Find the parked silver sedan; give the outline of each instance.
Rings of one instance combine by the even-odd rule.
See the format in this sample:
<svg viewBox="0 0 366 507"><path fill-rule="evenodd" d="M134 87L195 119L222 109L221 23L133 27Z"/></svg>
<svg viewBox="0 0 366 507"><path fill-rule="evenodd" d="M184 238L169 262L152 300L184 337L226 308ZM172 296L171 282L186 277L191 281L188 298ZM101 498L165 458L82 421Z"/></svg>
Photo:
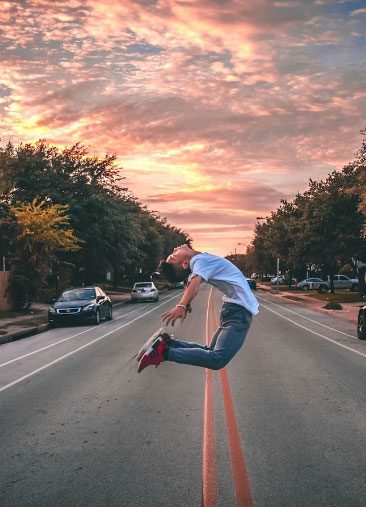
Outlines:
<svg viewBox="0 0 366 507"><path fill-rule="evenodd" d="M306 278L297 284L297 288L298 288L304 291L308 291L314 289L318 290L320 292L327 292L329 283L319 278Z"/></svg>
<svg viewBox="0 0 366 507"><path fill-rule="evenodd" d="M134 285L131 291L131 300L132 302L149 300L158 301L159 297L159 293L156 287L153 282L138 282L134 284Z"/></svg>

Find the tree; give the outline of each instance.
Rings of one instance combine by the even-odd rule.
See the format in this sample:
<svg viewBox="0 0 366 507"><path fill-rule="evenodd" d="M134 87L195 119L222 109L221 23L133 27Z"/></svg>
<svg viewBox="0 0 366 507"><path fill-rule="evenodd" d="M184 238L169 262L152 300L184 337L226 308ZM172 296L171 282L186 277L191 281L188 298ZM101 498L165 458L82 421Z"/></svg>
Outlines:
<svg viewBox="0 0 366 507"><path fill-rule="evenodd" d="M340 267L365 248L365 241L362 234L364 216L359 207L360 200L359 187L359 167L347 166L341 172L333 171L325 181L316 181L310 180L308 190L302 194L297 194L292 203L282 201L281 205L264 224L256 226L254 242L254 255L263 263L268 255L278 256L290 272L294 270L301 273L307 265L315 265L322 271L322 276L330 275L331 281L331 288L333 292L332 280L333 274L337 272Z"/></svg>
<svg viewBox="0 0 366 507"><path fill-rule="evenodd" d="M354 170L356 175L356 181L354 187L350 189L350 194L357 194L359 199L358 209L363 216L363 235L360 247L357 252L355 252L352 258L352 263L359 279L359 291L362 298L366 300L366 143L365 139L366 133L366 128L360 132L363 137L361 149L357 152L355 161L349 164L349 168Z"/></svg>
<svg viewBox="0 0 366 507"><path fill-rule="evenodd" d="M69 219L67 213L67 206L57 205L49 205L44 201L34 199L29 203L21 203L10 208L16 219L18 230L14 242L14 253L16 264L16 275L22 277L25 282L24 287L30 300L36 296L40 287L44 282L54 262L57 262L57 252L62 251L74 251L80 249L80 243L75 236L73 230L68 227Z"/></svg>
<svg viewBox="0 0 366 507"><path fill-rule="evenodd" d="M78 144L62 150L47 144L43 139L34 144L20 144L17 148L9 144L4 148L0 148L0 167L7 179L6 191L1 196L1 203L14 205L19 202L28 203L37 197L49 205L67 205L70 225L76 235L82 242L78 251L58 251L58 259L74 265L73 282L78 283L77 273L83 273L83 281L90 283L104 280L107 271L113 271L115 283L125 275L140 269L151 271L156 269L159 260L168 254L176 246L190 240L187 234L171 226L155 213L148 210L122 185L121 169L116 164L116 156L107 154L104 158L91 157L86 148Z"/></svg>
<svg viewBox="0 0 366 507"><path fill-rule="evenodd" d="M366 128L360 132L363 137L362 144L360 150L357 152L355 161L351 163L348 167L351 170L355 170L356 176L356 181L352 191L357 192L359 199L359 210L364 216L366 219L366 142L365 138L366 134ZM364 224L364 231L366 234L366 221Z"/></svg>
<svg viewBox="0 0 366 507"><path fill-rule="evenodd" d="M0 202L0 262L2 263L4 258L8 257L12 253L13 249L13 240L17 234L18 228L16 218L9 205L5 203Z"/></svg>
<svg viewBox="0 0 366 507"><path fill-rule="evenodd" d="M323 182L310 181L310 188L305 194L306 199L301 224L303 245L311 262L322 267L324 275L329 274L331 279L331 288L333 292L332 279L333 274L358 251L360 247L363 219L362 215L358 210L358 196L347 191L355 185L355 170L346 167L342 172L334 172Z"/></svg>
<svg viewBox="0 0 366 507"><path fill-rule="evenodd" d="M275 272L276 263L275 256L268 248L267 238L271 228L271 223L269 219L265 223L261 224L258 221L255 227L255 235L254 239L252 243L253 251L249 250L252 260L252 270L263 275L271 274Z"/></svg>

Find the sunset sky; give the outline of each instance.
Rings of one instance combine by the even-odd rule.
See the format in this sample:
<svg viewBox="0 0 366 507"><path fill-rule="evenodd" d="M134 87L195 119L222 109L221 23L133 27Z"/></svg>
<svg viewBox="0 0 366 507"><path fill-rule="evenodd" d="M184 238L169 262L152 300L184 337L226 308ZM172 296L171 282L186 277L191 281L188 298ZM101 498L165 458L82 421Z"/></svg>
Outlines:
<svg viewBox="0 0 366 507"><path fill-rule="evenodd" d="M191 235L195 248L223 255L236 251L244 252L251 239L257 216L265 216L278 207L281 198L289 199L306 189L309 177L319 179L350 162L361 145L360 130L366 127L366 2L341 0L65 0L1 1L0 135L2 144L11 141L16 144L45 138L50 143L61 147L78 142L90 147L91 154L116 153L126 186L145 204Z"/></svg>

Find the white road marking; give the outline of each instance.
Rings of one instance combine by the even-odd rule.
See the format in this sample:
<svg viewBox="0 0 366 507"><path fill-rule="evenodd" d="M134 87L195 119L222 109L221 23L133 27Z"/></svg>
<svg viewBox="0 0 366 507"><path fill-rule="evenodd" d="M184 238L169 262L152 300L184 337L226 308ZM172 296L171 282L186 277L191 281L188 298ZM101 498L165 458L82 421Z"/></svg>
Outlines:
<svg viewBox="0 0 366 507"><path fill-rule="evenodd" d="M100 339L105 337L140 319L141 318L164 305L182 294L178 294L166 300L158 306L154 306L154 308L129 322L122 325L118 327L90 342L67 354L43 367L35 371L36 373L62 359L84 348ZM0 367L7 365L13 362L18 361L24 358L51 347L76 337L97 328L101 328L101 325L88 328L88 329L47 346L36 350L27 354L18 357L0 365ZM31 376L35 372L32 372L19 380L5 386L5 388L9 387L15 383ZM138 309L123 315L114 320L124 317L138 310ZM0 387L0 392L5 389ZM149 305L145 305L144 308Z"/></svg>
<svg viewBox="0 0 366 507"><path fill-rule="evenodd" d="M326 325L319 322L310 318L300 314L281 305L265 299L263 297L257 296L257 299L265 301L267 303L269 303L279 307L293 314L317 324L318 325L327 328L331 330L352 338L356 338L356 336L355 335L351 335L347 333L343 332L339 330Z"/></svg>
<svg viewBox="0 0 366 507"><path fill-rule="evenodd" d="M310 329L286 317L272 309L262 304L262 306L271 312L292 323L297 326L326 340L334 344L347 350L355 353L356 354L366 358L366 354L358 351L352 348L342 344Z"/></svg>
<svg viewBox="0 0 366 507"><path fill-rule="evenodd" d="M53 343L41 348L35 350L31 352L15 358L4 363L0 364L0 368L12 363L13 362L20 360L34 354L45 350L59 344L67 341L81 335L94 329L98 327L99 328L108 323L103 321L99 326L88 327L87 329L71 336L65 338ZM115 321L137 311L137 308L131 312L129 312L119 317L112 319ZM145 308L147 305L140 308Z"/></svg>

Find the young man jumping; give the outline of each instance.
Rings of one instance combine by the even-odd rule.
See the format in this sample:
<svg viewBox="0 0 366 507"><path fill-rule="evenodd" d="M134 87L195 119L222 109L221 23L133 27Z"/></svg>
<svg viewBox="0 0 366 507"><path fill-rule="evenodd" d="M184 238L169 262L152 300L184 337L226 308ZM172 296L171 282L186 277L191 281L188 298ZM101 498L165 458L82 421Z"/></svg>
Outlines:
<svg viewBox="0 0 366 507"><path fill-rule="evenodd" d="M215 370L225 367L242 346L252 322L252 316L258 313L258 303L241 271L228 260L218 256L193 250L186 244L174 249L173 253L164 261L160 263L159 270L163 277L172 283L188 279L188 284L179 303L173 308L162 314L162 321L167 325L174 325L177 320L183 321L191 310L190 303L198 293L201 282L205 281L215 287L223 293L223 304L220 315L220 325L213 336L209 346L172 339L169 333L159 332L148 341L140 351L137 357L139 361L138 373L150 365L158 366L162 361L172 361L177 363L193 365Z"/></svg>

